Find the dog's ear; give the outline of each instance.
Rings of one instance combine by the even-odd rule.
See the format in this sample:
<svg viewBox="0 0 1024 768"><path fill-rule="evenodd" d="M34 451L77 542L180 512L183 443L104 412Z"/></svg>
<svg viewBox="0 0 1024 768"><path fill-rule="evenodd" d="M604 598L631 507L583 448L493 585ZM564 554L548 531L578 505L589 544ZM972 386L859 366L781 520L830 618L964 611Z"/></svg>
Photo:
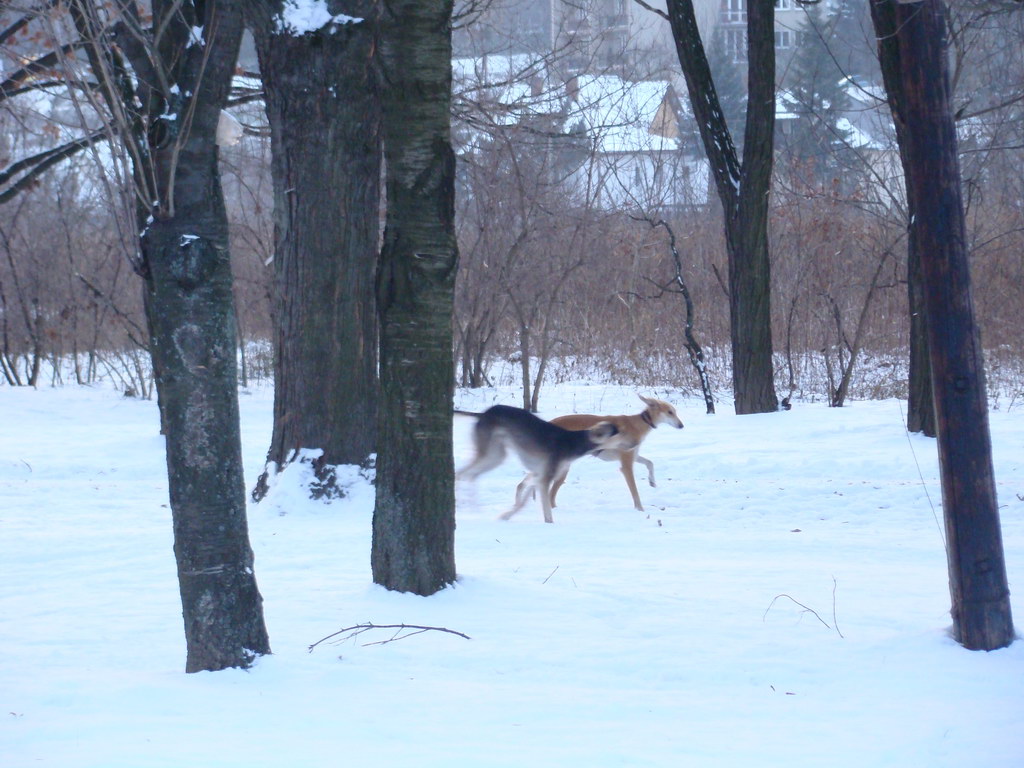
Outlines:
<svg viewBox="0 0 1024 768"><path fill-rule="evenodd" d="M641 394L637 393L639 398L648 406L653 406L656 402L656 401Z"/></svg>

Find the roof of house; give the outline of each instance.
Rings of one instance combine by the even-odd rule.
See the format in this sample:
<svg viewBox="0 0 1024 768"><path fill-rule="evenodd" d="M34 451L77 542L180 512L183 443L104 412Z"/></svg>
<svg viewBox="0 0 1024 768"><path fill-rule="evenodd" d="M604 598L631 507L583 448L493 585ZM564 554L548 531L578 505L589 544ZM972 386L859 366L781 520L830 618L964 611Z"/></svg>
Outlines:
<svg viewBox="0 0 1024 768"><path fill-rule="evenodd" d="M666 81L629 82L612 75L580 75L567 85L566 125L569 130L583 129L594 141L598 151L606 153L621 153L673 151L678 149L678 100L670 83Z"/></svg>

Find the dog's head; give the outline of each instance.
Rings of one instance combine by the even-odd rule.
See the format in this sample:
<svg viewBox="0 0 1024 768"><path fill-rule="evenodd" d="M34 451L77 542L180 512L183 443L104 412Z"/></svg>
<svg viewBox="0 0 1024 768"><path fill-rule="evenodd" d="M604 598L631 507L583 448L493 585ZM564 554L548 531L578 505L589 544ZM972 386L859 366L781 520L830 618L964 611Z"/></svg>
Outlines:
<svg viewBox="0 0 1024 768"><path fill-rule="evenodd" d="M638 393L638 395L648 408L645 409L644 416L649 422L652 428L656 428L660 423L668 424L677 428L683 428L683 424L673 406L666 402L658 399L646 397Z"/></svg>

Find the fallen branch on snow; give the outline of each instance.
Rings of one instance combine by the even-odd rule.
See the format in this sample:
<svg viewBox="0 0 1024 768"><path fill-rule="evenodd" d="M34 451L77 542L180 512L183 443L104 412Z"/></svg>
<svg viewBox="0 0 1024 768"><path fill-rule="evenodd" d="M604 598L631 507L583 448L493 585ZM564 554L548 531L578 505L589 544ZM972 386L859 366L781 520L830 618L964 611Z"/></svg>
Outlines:
<svg viewBox="0 0 1024 768"><path fill-rule="evenodd" d="M371 630L382 629L391 629L395 631L391 637L386 639L372 642L364 643L364 647L376 645L383 645L415 635L430 631L436 631L456 635L465 639L470 640L469 636L457 631L441 627L401 624L378 625L371 623L367 623L344 628L317 641L308 647L310 653L319 645L329 640L339 643L354 639L360 635Z"/></svg>
<svg viewBox="0 0 1024 768"><path fill-rule="evenodd" d="M798 601L788 594L780 594L775 596L763 615L762 622L780 598L786 598L801 608L806 612L813 614L826 628L835 630L840 638L845 639L842 633L839 629L836 617L835 594L837 586L837 581L833 577L833 618L836 623L834 626L829 624L813 609Z"/></svg>

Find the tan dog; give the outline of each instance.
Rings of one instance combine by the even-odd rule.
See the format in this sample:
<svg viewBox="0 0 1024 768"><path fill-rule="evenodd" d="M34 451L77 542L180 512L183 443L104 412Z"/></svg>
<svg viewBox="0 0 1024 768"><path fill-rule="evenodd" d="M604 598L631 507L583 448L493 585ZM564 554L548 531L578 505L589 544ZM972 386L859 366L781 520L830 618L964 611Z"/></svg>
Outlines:
<svg viewBox="0 0 1024 768"><path fill-rule="evenodd" d="M601 422L608 422L616 427L621 437L629 439L622 448L610 447L595 451L591 454L606 461L619 460L621 469L633 499L635 510L643 511L633 471L634 462L638 461L647 468L649 485L656 487L653 462L637 453L639 446L649 433L660 424L669 424L679 429L684 426L672 405L664 401L639 395L646 406L645 411L635 415L603 416L588 414L571 414L552 419L551 423L572 431L586 430ZM529 475L518 486L516 492L516 505L521 506L526 500L523 495L532 493L533 478ZM566 480L568 469L567 464L562 472L555 477L550 490L550 505L555 507L555 498L559 489Z"/></svg>

